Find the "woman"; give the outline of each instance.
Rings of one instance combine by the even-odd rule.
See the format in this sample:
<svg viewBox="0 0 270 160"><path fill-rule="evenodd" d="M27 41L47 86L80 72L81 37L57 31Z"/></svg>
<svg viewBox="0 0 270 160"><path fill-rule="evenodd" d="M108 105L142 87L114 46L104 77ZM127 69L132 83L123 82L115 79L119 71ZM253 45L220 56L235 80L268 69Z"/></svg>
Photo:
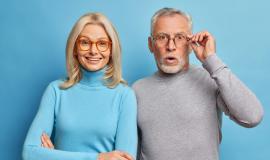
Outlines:
<svg viewBox="0 0 270 160"><path fill-rule="evenodd" d="M50 83L47 88L42 98L38 112L30 128L23 147L23 160L29 160L106 160L130 160L135 157L137 146L136 102L134 92L126 85L121 75L121 60L119 39L117 33L109 20L103 15L99 13L90 13L81 17L74 26L68 38L66 50L66 60L68 76L67 80L57 80ZM50 140L51 137L54 143Z"/></svg>

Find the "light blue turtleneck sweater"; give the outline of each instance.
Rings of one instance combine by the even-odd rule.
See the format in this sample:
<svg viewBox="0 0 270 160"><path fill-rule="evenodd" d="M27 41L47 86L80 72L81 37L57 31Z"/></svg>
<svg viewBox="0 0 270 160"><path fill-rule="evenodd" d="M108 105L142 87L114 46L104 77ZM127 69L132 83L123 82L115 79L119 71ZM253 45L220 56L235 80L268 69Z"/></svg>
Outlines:
<svg viewBox="0 0 270 160"><path fill-rule="evenodd" d="M63 83L63 80L57 80L50 83L46 89L41 101L39 109L35 118L28 132L23 148L23 160L93 160L97 159L98 154L102 152L109 152L115 150L125 151L136 158L137 140L136 109L136 101L134 93L128 86L121 84L111 89L102 84L102 80L104 73L104 69L96 72L90 72L83 69L83 77L80 82L68 89L62 91L59 87L59 84ZM41 146L41 136L43 132L47 133L50 137L54 131L52 139L56 149L48 149Z"/></svg>

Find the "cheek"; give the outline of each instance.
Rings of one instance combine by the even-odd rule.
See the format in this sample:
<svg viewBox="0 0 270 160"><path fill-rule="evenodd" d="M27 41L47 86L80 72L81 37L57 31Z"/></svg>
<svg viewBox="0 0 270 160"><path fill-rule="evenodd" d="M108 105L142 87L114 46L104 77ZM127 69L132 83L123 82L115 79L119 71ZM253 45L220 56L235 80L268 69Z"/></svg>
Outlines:
<svg viewBox="0 0 270 160"><path fill-rule="evenodd" d="M163 47L159 47L155 46L153 49L153 52L156 58L160 59L162 56L166 54L166 49Z"/></svg>
<svg viewBox="0 0 270 160"><path fill-rule="evenodd" d="M76 57L80 64L83 60L82 57L78 55Z"/></svg>
<svg viewBox="0 0 270 160"><path fill-rule="evenodd" d="M179 53L181 57L184 57L188 55L189 49L188 45L187 45L177 48L177 53Z"/></svg>
<svg viewBox="0 0 270 160"><path fill-rule="evenodd" d="M78 61L80 65L85 66L87 64L83 58L84 57L82 57L78 55L77 58Z"/></svg>
<svg viewBox="0 0 270 160"><path fill-rule="evenodd" d="M107 64L111 57L111 53L109 52L104 53L102 55L103 59L103 63L106 63Z"/></svg>

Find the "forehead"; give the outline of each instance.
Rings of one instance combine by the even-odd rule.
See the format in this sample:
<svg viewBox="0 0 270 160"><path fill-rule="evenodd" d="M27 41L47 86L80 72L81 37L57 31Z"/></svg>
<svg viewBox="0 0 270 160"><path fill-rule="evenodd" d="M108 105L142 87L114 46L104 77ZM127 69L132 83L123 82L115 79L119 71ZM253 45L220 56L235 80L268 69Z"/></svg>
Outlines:
<svg viewBox="0 0 270 160"><path fill-rule="evenodd" d="M107 38L109 38L108 35L105 30L104 27L98 24L87 24L83 29L80 34L81 36L85 36L92 39Z"/></svg>
<svg viewBox="0 0 270 160"><path fill-rule="evenodd" d="M187 19L183 16L181 15L176 14L172 15L168 15L159 17L153 27L153 34L162 33L160 32L171 34L179 32L186 32L186 33L190 32L189 24Z"/></svg>

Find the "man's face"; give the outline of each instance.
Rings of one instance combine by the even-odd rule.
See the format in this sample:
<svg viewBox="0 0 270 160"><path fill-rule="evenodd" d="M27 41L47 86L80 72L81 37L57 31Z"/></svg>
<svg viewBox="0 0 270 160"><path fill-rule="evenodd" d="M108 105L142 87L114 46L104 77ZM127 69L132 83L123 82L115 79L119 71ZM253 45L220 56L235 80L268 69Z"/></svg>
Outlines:
<svg viewBox="0 0 270 160"><path fill-rule="evenodd" d="M176 15L164 16L159 17L153 27L153 38L149 37L148 42L150 51L154 54L157 65L160 70L166 73L177 73L183 69L188 67L188 61L189 47L186 36L192 33L191 32L187 19L181 15L175 14Z"/></svg>

